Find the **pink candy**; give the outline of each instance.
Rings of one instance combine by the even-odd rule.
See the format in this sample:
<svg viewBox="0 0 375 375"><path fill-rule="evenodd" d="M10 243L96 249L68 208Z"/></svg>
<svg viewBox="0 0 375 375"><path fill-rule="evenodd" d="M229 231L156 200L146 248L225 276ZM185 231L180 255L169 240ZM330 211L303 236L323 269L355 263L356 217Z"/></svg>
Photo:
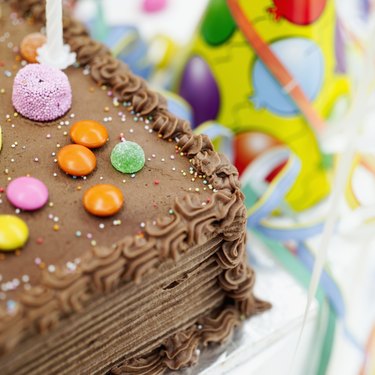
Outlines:
<svg viewBox="0 0 375 375"><path fill-rule="evenodd" d="M20 114L29 119L37 121L52 121L62 116L71 108L72 98L71 87L67 76L61 70L42 64L28 64L17 73L14 81L12 97L13 104L15 108Z"/></svg>
<svg viewBox="0 0 375 375"><path fill-rule="evenodd" d="M41 208L47 203L49 194L46 186L43 182L38 179L31 177L20 177L13 180L8 186L6 190L6 195L9 201L17 208L27 211L33 211Z"/></svg>

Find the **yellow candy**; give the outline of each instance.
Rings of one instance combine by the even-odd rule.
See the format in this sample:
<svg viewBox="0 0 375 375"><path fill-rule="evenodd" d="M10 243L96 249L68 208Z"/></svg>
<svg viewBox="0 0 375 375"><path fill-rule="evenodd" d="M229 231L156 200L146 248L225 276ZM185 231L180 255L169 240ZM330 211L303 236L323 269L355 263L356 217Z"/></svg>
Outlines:
<svg viewBox="0 0 375 375"><path fill-rule="evenodd" d="M28 239L29 233L28 227L24 221L18 217L13 215L0 215L0 250L5 251L11 251L16 250L20 248L25 244Z"/></svg>

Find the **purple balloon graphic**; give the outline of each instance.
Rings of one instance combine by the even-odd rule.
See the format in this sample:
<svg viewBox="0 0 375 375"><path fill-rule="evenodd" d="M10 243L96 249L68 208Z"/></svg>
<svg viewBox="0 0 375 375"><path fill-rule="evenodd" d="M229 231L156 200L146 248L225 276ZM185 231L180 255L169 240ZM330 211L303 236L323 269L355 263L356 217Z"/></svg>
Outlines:
<svg viewBox="0 0 375 375"><path fill-rule="evenodd" d="M217 83L207 63L200 56L193 56L186 65L180 84L179 93L191 106L193 110L193 128L206 121L216 119L220 106L220 95Z"/></svg>

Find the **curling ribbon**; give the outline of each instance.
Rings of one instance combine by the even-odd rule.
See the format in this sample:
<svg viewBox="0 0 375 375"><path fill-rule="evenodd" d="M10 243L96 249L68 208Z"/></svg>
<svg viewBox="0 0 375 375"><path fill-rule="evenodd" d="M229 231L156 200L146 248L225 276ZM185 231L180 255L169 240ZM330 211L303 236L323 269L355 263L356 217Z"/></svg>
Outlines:
<svg viewBox="0 0 375 375"><path fill-rule="evenodd" d="M279 174L270 183L264 192L254 186L256 170L250 165L241 176L242 190L245 196L245 203L248 215L248 229L259 238L269 249L274 257L307 289L310 280L314 262L313 256L303 241L322 233L324 226L323 216L312 221L306 221L299 224L281 223L272 219L272 214L277 208L286 214L289 207L285 207L285 196L294 183L297 177L301 167L299 159L287 149L281 149L278 154L279 160L288 159ZM318 289L323 297L317 298L320 304L319 313L319 325L326 327L320 334L319 338L321 345L318 349L318 360L319 366L315 374L323 375L327 369L333 344L336 320L342 321L345 336L357 349L362 350L360 345L350 332L346 324L345 302L339 288L327 270L323 268ZM233 144L234 134L228 129L215 122L208 122L197 128L195 133L203 133L210 136L218 151L233 155ZM341 223L344 228L351 224L353 220L358 223L360 217L362 223L373 214L374 210L367 210L368 212L357 212L350 222L350 217ZM292 255L289 250L282 246L280 242L293 241L298 244L296 254ZM301 266L304 270L305 278L301 282ZM262 165L258 165L259 170L264 169Z"/></svg>
<svg viewBox="0 0 375 375"><path fill-rule="evenodd" d="M320 284L316 296L319 305L317 327L317 331L314 340L314 345L311 349L311 355L309 363L309 368L315 365L317 367L307 373L311 374L320 375L325 375L329 364L332 351L337 323L337 317L332 307L325 296L325 292ZM285 247L279 242L271 239L256 231L250 232L259 239L264 245L266 249L271 255L304 289L308 289L311 278L311 274L305 266L301 263L299 259L295 256Z"/></svg>
<svg viewBox="0 0 375 375"><path fill-rule="evenodd" d="M375 374L375 324L369 336L366 347L366 353L364 362L359 375L371 375Z"/></svg>
<svg viewBox="0 0 375 375"><path fill-rule="evenodd" d="M287 148L279 149L277 155L279 160L288 160L282 169L268 186L264 192L254 187L254 182L258 179L257 170L265 170L265 166L261 163L256 170L251 168L251 165L245 170L241 177L242 190L245 196L245 204L247 208L248 220L248 226L257 230L276 240L291 240L302 241L320 233L323 227L323 217L316 218L314 221L306 221L296 225L275 223L271 219L270 215L274 210L279 209L286 214L291 213L284 200L285 196L293 185L297 177L301 167L299 159L291 152ZM213 121L209 121L195 129L195 133L208 135L213 142L216 150L225 154L232 160L233 158L233 145L234 133L229 129Z"/></svg>
<svg viewBox="0 0 375 375"><path fill-rule="evenodd" d="M308 298L300 334L295 351L297 352L303 331L308 315L310 306L315 296L324 267L330 243L336 224L339 219L339 209L344 190L350 175L351 168L355 155L359 135L363 127L364 115L365 117L367 99L369 91L369 82L371 83L374 76L373 60L375 56L375 46L371 43L367 56L365 56L365 63L362 70L363 75L360 80L358 88L348 115L345 121L343 128L346 132L345 137L344 149L336 170L332 192L332 198L329 211L325 221L324 229L321 238L319 249L313 269L311 282L308 292ZM371 35L371 41L375 36L375 25L373 25Z"/></svg>

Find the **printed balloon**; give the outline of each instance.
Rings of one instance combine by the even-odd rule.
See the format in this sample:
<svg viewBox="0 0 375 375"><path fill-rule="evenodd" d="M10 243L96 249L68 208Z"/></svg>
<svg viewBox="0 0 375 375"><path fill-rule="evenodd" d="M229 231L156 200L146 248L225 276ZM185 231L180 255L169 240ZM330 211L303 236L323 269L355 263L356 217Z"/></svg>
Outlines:
<svg viewBox="0 0 375 375"><path fill-rule="evenodd" d="M275 20L279 20L280 18L284 18L293 23L299 25L308 25L313 23L320 17L323 12L327 2L327 0L274 0L274 7L271 7L268 11L275 16Z"/></svg>
<svg viewBox="0 0 375 375"><path fill-rule="evenodd" d="M275 147L283 145L280 141L274 137L265 133L257 132L245 132L237 135L234 140L234 146L235 156L234 163L238 170L240 174L245 170L247 166L253 162L256 158L265 152Z"/></svg>
<svg viewBox="0 0 375 375"><path fill-rule="evenodd" d="M324 75L324 62L322 53L318 45L311 40L303 38L288 38L272 43L270 47L273 52L287 69L293 77L295 82L299 84L308 99L313 101L319 93L323 83ZM253 86L255 91L254 95L251 100L256 108L266 108L272 112L281 116L291 116L299 113L299 109L291 98L264 64L263 62L257 59L254 65L252 73Z"/></svg>
<svg viewBox="0 0 375 375"><path fill-rule="evenodd" d="M202 23L201 30L202 36L206 43L210 45L215 46L222 44L228 41L236 29L237 27L235 22L229 10L227 5L226 0L212 0L209 4L204 18Z"/></svg>
<svg viewBox="0 0 375 375"><path fill-rule="evenodd" d="M179 93L191 106L193 110L193 123L196 126L206 121L216 119L220 106L220 95L217 83L207 63L200 56L193 56L186 65L180 84Z"/></svg>

